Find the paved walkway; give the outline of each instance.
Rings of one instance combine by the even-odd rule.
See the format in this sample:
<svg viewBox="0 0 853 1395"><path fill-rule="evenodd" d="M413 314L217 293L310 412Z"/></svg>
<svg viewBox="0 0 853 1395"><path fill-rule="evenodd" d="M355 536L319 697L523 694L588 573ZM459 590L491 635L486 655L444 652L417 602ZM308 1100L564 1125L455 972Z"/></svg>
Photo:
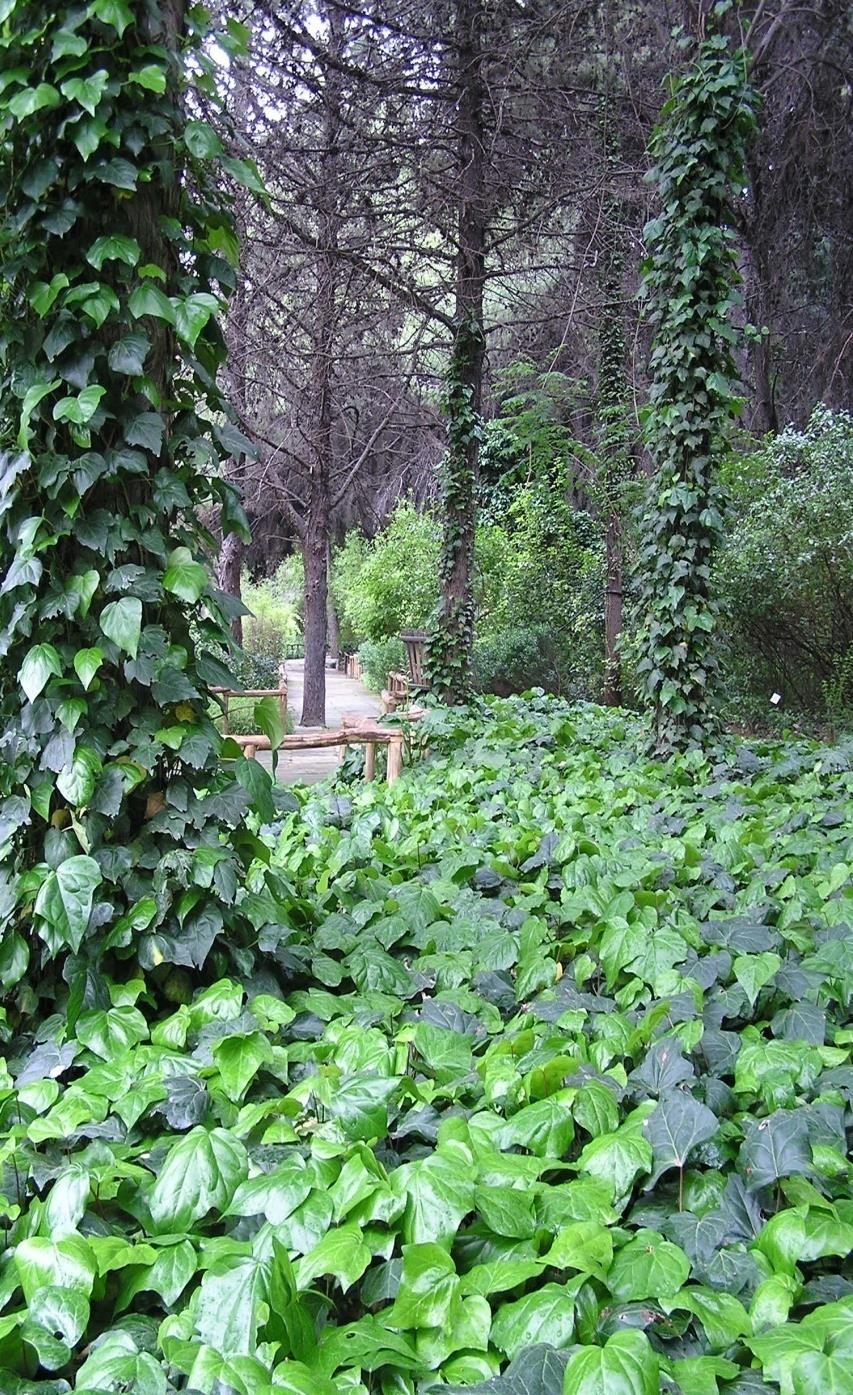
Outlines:
<svg viewBox="0 0 853 1395"><path fill-rule="evenodd" d="M326 726L330 728L340 727L344 718L366 718L378 716L381 708L379 696L369 692L361 681L349 678L333 669L326 669ZM316 783L333 773L341 758L341 748L322 749L291 752L281 752L278 757L277 778L280 783ZM286 666L288 685L288 708L298 725L301 718L304 664L302 660L288 660ZM271 753L260 752L259 757L267 767L271 768ZM311 729L297 725L297 732Z"/></svg>

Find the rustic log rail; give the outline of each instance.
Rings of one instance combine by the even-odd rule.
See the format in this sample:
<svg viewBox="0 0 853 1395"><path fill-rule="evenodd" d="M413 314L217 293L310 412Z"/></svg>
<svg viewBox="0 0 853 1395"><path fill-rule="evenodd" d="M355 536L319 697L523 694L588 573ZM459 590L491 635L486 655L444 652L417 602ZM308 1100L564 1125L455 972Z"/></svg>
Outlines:
<svg viewBox="0 0 853 1395"><path fill-rule="evenodd" d="M288 703L288 683L285 665L279 667L279 684L278 688L260 689L234 689L222 687L215 687L210 690L213 694L222 700L223 715L222 720L222 730L224 735L230 735L229 707L231 698L257 698L274 697L278 698L282 724L286 724Z"/></svg>
<svg viewBox="0 0 853 1395"><path fill-rule="evenodd" d="M345 751L348 745L365 745L364 779L370 781L376 778L376 745L388 746L386 779L389 785L394 784L401 774L403 766L403 751L406 734L405 729L383 727L374 722L359 719L349 722L345 719L341 728L327 730L299 732L286 735L276 750L292 751L340 747ZM246 758L254 759L259 751L272 750L268 736L258 735L234 735L229 738L241 747ZM406 721L418 721L423 714L422 709L414 709L405 715Z"/></svg>

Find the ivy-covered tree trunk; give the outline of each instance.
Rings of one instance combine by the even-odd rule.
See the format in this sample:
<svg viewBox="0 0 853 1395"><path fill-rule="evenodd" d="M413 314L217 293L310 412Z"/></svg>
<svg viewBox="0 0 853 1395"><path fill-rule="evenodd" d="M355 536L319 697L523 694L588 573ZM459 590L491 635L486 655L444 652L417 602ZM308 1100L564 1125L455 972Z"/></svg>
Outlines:
<svg viewBox="0 0 853 1395"><path fill-rule="evenodd" d="M448 441L442 480L443 530L440 603L428 648L428 671L434 691L446 702L464 702L470 694L474 619L473 574L476 509L475 490L481 427L480 415L484 361L483 300L485 273L485 156L483 142L483 101L482 0L457 0L456 12L459 202L454 342L449 366L445 410L448 420Z"/></svg>
<svg viewBox="0 0 853 1395"><path fill-rule="evenodd" d="M63 955L77 1008L92 988L91 968L105 952L134 959L143 972L171 964L200 967L227 921L232 949L240 950L233 907L254 840L239 827L259 783L238 759L227 773L220 767L221 739L208 714L211 686L229 680L221 659L227 626L204 561L214 541L200 524L200 510L221 505L225 531L245 530L245 520L220 472L223 460L241 445L214 383L224 352L216 315L233 281L237 238L215 192L219 139L208 124L183 117L180 91L187 69L210 86L210 65L200 46L202 14L175 0L163 5L22 3L3 10L5 86L0 97L0 186L6 215L0 238L2 356L0 382L0 707L0 981L8 993L25 979L45 985L42 961ZM232 174L257 178L231 161Z"/></svg>
<svg viewBox="0 0 853 1395"><path fill-rule="evenodd" d="M662 753L702 743L715 728L712 700L715 672L715 608L709 587L711 558L722 526L714 484L714 464L727 423L737 409L733 348L739 337L731 322L737 280L731 206L743 189L745 143L754 126L753 102L746 76L746 53L732 53L724 36L703 40L693 64L676 81L651 144L661 212L645 229L650 255L643 284L655 333L652 351L648 441L656 467L639 564L644 606L643 655L639 665L653 709L656 747Z"/></svg>

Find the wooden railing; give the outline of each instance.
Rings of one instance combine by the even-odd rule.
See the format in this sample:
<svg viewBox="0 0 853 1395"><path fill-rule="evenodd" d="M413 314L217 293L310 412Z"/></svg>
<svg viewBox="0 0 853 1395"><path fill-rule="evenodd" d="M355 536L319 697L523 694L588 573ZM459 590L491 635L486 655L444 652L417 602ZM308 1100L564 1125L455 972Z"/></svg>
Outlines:
<svg viewBox="0 0 853 1395"><path fill-rule="evenodd" d="M230 735L230 724L229 711L231 699L277 697L279 702L282 724L286 726L288 702L288 685L285 665L281 664L279 671L279 687L270 689L233 689L216 687L211 690L222 702L222 734Z"/></svg>
<svg viewBox="0 0 853 1395"><path fill-rule="evenodd" d="M389 785L395 783L402 771L404 734L402 730L391 730L367 723L327 731L286 734L277 750L294 751L340 747L344 752L350 744L363 744L365 748L364 778L369 781L375 778L377 745L386 745L388 749L386 777ZM272 750L269 738L259 735L246 736L232 736L232 740L241 746L246 757L253 760L259 751Z"/></svg>

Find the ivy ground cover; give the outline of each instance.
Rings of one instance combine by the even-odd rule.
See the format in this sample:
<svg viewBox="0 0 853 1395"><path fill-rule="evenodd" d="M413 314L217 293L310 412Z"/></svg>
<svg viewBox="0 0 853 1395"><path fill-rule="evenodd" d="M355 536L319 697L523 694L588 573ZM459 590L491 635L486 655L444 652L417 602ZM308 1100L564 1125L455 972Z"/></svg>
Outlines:
<svg viewBox="0 0 853 1395"><path fill-rule="evenodd" d="M84 995L28 1031L26 1015L6 1017L1 1122L0 1390L6 1395L199 1392L204 1395L409 1395L467 1390L472 1395L808 1395L853 1391L853 1212L847 1142L853 1094L850 766L846 750L761 743L655 763L640 755L640 732L629 718L593 709L510 700L458 718L435 714L428 737L434 754L392 788L356 784L306 792L263 833L280 873L280 895L250 881L241 895L260 952L201 986L176 969L161 990L130 960L112 978L92 973Z"/></svg>

